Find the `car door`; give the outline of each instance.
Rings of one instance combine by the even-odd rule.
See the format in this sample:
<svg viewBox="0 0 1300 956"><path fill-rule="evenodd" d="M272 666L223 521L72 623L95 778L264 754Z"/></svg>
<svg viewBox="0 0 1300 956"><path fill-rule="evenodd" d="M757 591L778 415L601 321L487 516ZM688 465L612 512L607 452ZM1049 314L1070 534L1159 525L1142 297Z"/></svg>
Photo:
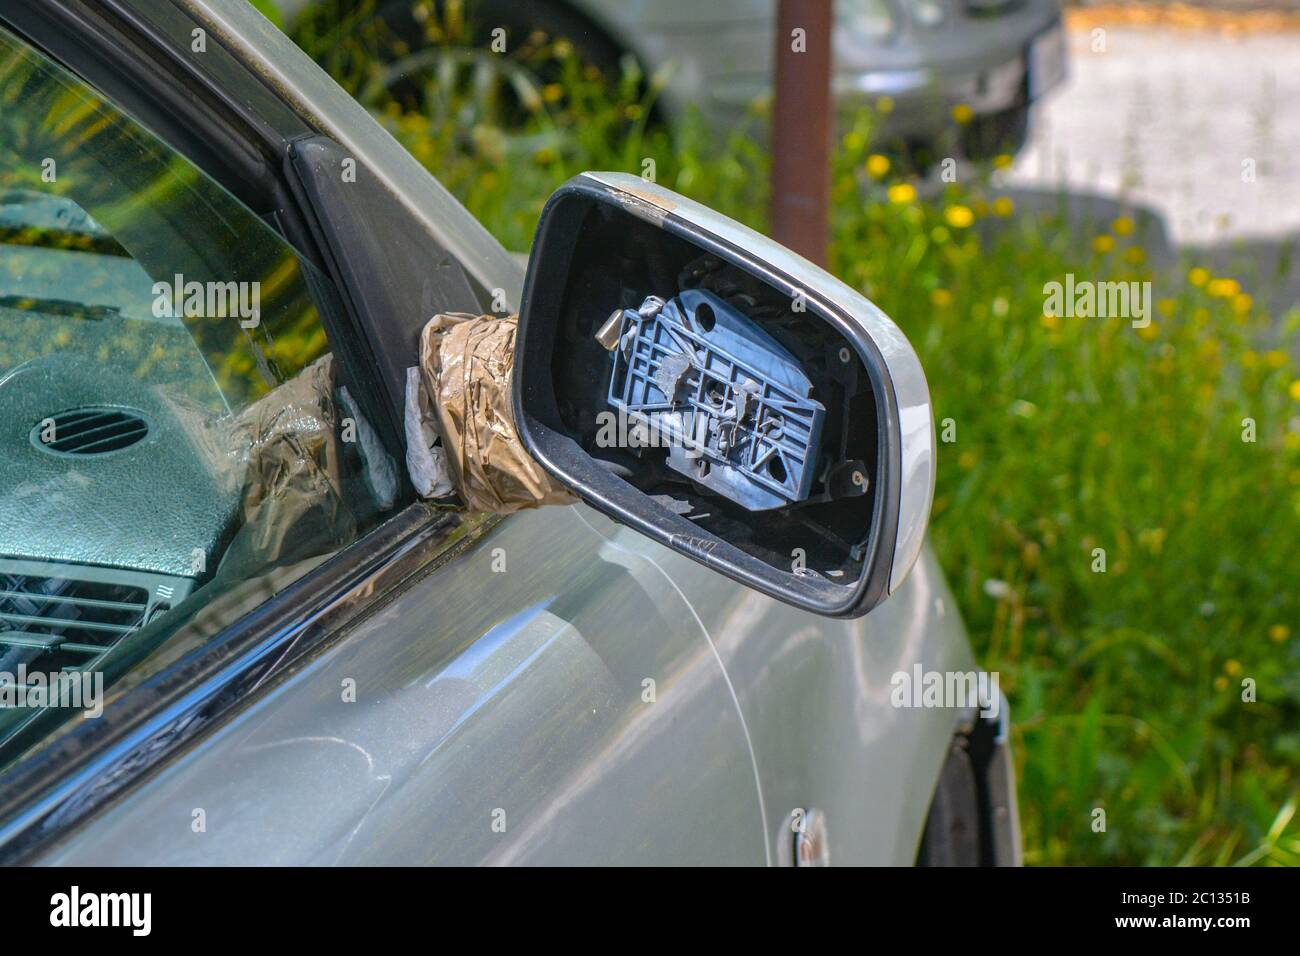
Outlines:
<svg viewBox="0 0 1300 956"><path fill-rule="evenodd" d="M758 777L737 697L701 623L663 568L587 508L554 509L497 520L410 503L380 382L356 327L370 317L336 246L317 247L293 231L295 217L327 217L307 187L299 208L275 167L238 157L232 131L197 150L168 113L167 93L131 93L138 113L156 112L155 136L78 73L113 89L131 67L93 37L107 26L132 39L134 56L168 63L195 86L238 65L178 44L157 48L158 34L197 38L179 9L129 4L111 11L47 7L10 15L0 41L6 109L7 141L19 145L3 167L16 231L6 249L10 338L26 347L3 372L30 460L46 467L34 481L11 475L5 483L7 578L6 637L28 663L106 681L103 713L28 720L8 751L1 840L9 857L84 862L764 861L768 852ZM143 429L145 438L89 457L34 443L48 407L54 444L76 429ZM311 136L280 114L241 117L288 142ZM27 36L67 44L70 30L91 49L60 62ZM476 283L460 275L433 292L476 295ZM400 236L405 224L388 219L371 228ZM88 411L130 420L82 423ZM111 599L117 618L91 619ZM204 64L206 78L187 71L190 57ZM55 179L40 179L48 152ZM32 495L51 506L33 513Z"/></svg>

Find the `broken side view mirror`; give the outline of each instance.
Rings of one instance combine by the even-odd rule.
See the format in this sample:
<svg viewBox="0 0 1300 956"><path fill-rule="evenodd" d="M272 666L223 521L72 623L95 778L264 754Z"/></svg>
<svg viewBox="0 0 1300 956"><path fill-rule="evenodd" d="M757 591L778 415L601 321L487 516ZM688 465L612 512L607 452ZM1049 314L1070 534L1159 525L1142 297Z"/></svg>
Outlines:
<svg viewBox="0 0 1300 956"><path fill-rule="evenodd" d="M541 215L527 273L517 333L513 398L515 421L525 447L552 477L599 511L734 579L793 605L829 616L860 616L899 587L920 553L933 497L935 437L928 387L916 354L898 327L865 297L805 259L725 216L630 174L588 172L577 176L552 195Z"/></svg>

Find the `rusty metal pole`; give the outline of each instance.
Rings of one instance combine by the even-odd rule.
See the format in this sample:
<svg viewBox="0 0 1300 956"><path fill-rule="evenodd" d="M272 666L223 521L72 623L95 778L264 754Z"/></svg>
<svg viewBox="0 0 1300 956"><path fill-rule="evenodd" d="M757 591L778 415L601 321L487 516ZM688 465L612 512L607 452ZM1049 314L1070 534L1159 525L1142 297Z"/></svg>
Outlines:
<svg viewBox="0 0 1300 956"><path fill-rule="evenodd" d="M815 263L826 265L830 181L832 0L778 0L775 69L775 90L772 130L772 226L774 238Z"/></svg>

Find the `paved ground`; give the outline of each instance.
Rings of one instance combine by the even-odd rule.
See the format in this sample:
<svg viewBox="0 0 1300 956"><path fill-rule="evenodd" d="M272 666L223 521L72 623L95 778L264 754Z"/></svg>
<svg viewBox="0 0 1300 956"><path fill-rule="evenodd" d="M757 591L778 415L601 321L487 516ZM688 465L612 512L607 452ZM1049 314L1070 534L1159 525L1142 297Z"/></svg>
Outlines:
<svg viewBox="0 0 1300 956"><path fill-rule="evenodd" d="M1084 242L1122 213L1134 216L1153 265L1180 272L1192 263L1238 279L1278 319L1273 334L1300 360L1300 337L1284 333L1286 312L1300 307L1300 29L1238 33L1160 25L1106 27L1106 52L1091 51L1093 22L1077 27L1068 35L1071 56L1068 80L1035 107L1031 139L1003 180L1018 209L1055 208L1064 195ZM1254 182L1243 176L1245 160L1253 160Z"/></svg>
<svg viewBox="0 0 1300 956"><path fill-rule="evenodd" d="M1011 171L1008 183L1023 189L1056 189L1063 186L1071 193L1096 193L1149 208L1163 219L1166 234L1176 245L1210 245L1232 240L1273 242L1300 233L1300 31L1238 35L1165 26L1106 28L1105 52L1092 52L1092 24L1070 31L1070 77L1038 107L1032 139ZM1243 181L1243 163L1253 159L1254 181Z"/></svg>

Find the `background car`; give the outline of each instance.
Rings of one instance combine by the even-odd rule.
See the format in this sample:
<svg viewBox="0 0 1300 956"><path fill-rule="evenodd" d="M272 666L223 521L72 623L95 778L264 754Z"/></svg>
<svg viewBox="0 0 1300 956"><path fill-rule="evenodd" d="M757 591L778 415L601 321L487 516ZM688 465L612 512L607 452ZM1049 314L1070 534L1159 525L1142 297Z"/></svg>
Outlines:
<svg viewBox="0 0 1300 956"><path fill-rule="evenodd" d="M968 157L981 158L1015 151L1025 141L1030 105L1062 80L1066 64L1059 0L835 0L833 87L840 113L849 120L865 106L881 113L881 138L903 145L916 155L933 159L955 139ZM656 105L666 119L678 119L691 107L700 109L717 132L723 134L772 90L776 15L773 0L734 0L705 4L681 0L630 3L617 0L549 0L524 4L501 0L477 0L466 5L470 37L482 47L491 47L494 29L505 29L506 52L513 52L534 33L569 39L582 59L615 76L626 54L666 80ZM384 27L373 53L389 62L406 59L442 39L428 27L437 20L438 4L405 0L275 0L290 23L313 9L332 21L359 15ZM539 86L553 80L542 68Z"/></svg>

